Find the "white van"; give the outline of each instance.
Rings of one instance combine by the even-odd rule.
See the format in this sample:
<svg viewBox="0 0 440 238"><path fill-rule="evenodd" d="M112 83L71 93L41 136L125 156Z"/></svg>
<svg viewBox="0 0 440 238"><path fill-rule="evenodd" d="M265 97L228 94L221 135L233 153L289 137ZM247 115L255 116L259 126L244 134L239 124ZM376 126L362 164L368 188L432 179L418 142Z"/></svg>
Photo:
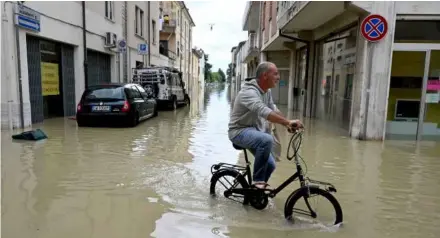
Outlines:
<svg viewBox="0 0 440 238"><path fill-rule="evenodd" d="M190 103L190 99L185 89L185 83L182 81L181 74L178 70L167 67L148 67L144 68L133 68L133 83L139 84L146 90L147 94L151 94L153 98L155 98L159 106L166 106L171 108L174 110L180 105L187 105Z"/></svg>

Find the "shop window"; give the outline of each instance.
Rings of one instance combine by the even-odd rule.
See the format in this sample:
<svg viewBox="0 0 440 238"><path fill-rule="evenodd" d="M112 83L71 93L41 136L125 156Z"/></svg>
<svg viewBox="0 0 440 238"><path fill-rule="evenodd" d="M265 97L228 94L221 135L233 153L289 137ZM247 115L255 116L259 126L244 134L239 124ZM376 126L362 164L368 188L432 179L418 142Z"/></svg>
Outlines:
<svg viewBox="0 0 440 238"><path fill-rule="evenodd" d="M346 77L346 82L344 95L344 99L352 99L352 86L354 74L347 74Z"/></svg>
<svg viewBox="0 0 440 238"><path fill-rule="evenodd" d="M58 44L50 41L40 40L40 44L41 62L40 61L41 69L41 80L42 88L43 104L43 108L44 118L60 117L64 115L63 92L63 86L61 62L61 46Z"/></svg>
<svg viewBox="0 0 440 238"><path fill-rule="evenodd" d="M134 62L136 63L136 68L142 68L143 66L143 62L139 61Z"/></svg>
<svg viewBox="0 0 440 238"><path fill-rule="evenodd" d="M337 92L339 88L339 81L340 75L336 75L335 80L335 84L334 91Z"/></svg>
<svg viewBox="0 0 440 238"><path fill-rule="evenodd" d="M422 81L420 77L397 77L393 76L391 77L390 88L398 88L417 89L421 89L422 87Z"/></svg>
<svg viewBox="0 0 440 238"><path fill-rule="evenodd" d="M356 47L357 34L357 30L355 29L351 31L350 30L349 38L348 36L345 40L345 49L351 49L355 47Z"/></svg>
<svg viewBox="0 0 440 238"><path fill-rule="evenodd" d="M433 41L440 41L440 21L409 21L397 20L396 23L395 38L395 42L404 41L410 41L415 42L422 41L426 42Z"/></svg>
<svg viewBox="0 0 440 238"><path fill-rule="evenodd" d="M315 117L331 119L333 123L337 124L343 128L348 129L350 124L351 114L351 102L352 98L353 82L355 75L354 65L356 60L356 55L357 31L358 25L348 30L336 33L321 41L318 50L318 54L324 56L324 61L318 61L317 72L318 78L313 80L321 81L321 93L315 102L316 113ZM332 96L337 94L338 97Z"/></svg>

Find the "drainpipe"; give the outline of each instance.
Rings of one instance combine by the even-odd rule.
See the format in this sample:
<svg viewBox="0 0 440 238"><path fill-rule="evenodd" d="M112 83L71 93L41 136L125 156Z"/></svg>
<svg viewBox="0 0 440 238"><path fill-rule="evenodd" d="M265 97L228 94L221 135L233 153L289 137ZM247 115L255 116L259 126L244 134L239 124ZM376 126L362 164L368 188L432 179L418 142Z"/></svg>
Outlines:
<svg viewBox="0 0 440 238"><path fill-rule="evenodd" d="M128 19L127 12L128 5L127 1L123 1L123 8L124 6L123 13L124 17L123 28L123 33L125 41L127 41L128 37L128 22L127 17ZM129 49L128 49L122 54L123 66L123 82L128 82L128 69L127 71L128 63L128 55Z"/></svg>
<svg viewBox="0 0 440 238"><path fill-rule="evenodd" d="M86 10L85 1L83 1L82 4L82 12L83 30L83 48L84 66L84 76L85 88L89 87L88 86L88 71L87 46L87 42L86 37L87 33L86 26Z"/></svg>
<svg viewBox="0 0 440 238"><path fill-rule="evenodd" d="M150 1L147 2L148 8L148 66L151 66L151 35L151 14L150 5Z"/></svg>
<svg viewBox="0 0 440 238"><path fill-rule="evenodd" d="M183 16L182 11L183 7L181 7L180 10L180 16L177 16L181 19L179 20L180 22L180 44L178 47L180 48L181 49L180 51L179 56L180 54L180 67L179 71L182 72L182 50L180 47L180 46L181 44L182 45L182 27L183 29L182 14Z"/></svg>
<svg viewBox="0 0 440 238"><path fill-rule="evenodd" d="M17 67L19 86L19 92L20 112L20 119L21 127L23 130L24 126L24 118L23 99L22 81L21 62L19 36L19 29L17 25L15 25L15 35L16 41L17 61ZM13 11L13 16L15 16L14 12ZM16 5L16 8L18 8L18 5Z"/></svg>
<svg viewBox="0 0 440 238"><path fill-rule="evenodd" d="M8 106L8 126L11 131L13 129L12 106L12 101L13 103L11 92L11 86L10 67L5 63L9 63L8 59L7 61L2 59L2 63L6 64L1 66L3 67L6 73L7 85L7 96L8 102L7 100ZM8 18L6 8L6 3L13 3L8 1L3 3L2 27L2 35L7 35L7 30ZM4 55L9 58L9 48L6 40L3 40L2 43L2 50L4 50Z"/></svg>

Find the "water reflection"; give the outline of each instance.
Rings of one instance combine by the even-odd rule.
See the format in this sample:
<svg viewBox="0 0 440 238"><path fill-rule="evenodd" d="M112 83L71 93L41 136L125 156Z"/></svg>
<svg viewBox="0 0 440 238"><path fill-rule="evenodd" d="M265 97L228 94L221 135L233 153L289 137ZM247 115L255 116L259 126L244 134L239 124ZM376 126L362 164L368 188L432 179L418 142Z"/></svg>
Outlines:
<svg viewBox="0 0 440 238"><path fill-rule="evenodd" d="M44 125L39 126L50 136L48 140L35 143L11 143L9 133L2 131L2 213L3 223L2 236L7 237L228 237L265 237L269 236L280 237L436 237L440 230L438 223L440 211L440 142L426 142L416 145L412 142L390 141L385 143L351 140L345 137L346 133L342 128L329 127L327 123L305 119L307 129L302 152L308 166L308 177L334 183L338 190L336 196L343 207L345 226L338 230L327 229L317 226L300 227L288 224L283 217L284 202L290 192L297 188L295 184L279 194L264 211L258 211L224 200L212 200L208 195L211 164L216 162L243 163L243 155L233 149L227 137L227 125L231 100L228 85L206 85L203 104L193 103L174 112L166 111L134 128L77 128L74 121L59 119L46 120ZM291 161L283 160L277 164L277 169L270 182L275 187L296 170ZM287 145L288 133L279 128L283 151ZM283 112L291 117L298 117L300 113L289 112L281 106Z"/></svg>

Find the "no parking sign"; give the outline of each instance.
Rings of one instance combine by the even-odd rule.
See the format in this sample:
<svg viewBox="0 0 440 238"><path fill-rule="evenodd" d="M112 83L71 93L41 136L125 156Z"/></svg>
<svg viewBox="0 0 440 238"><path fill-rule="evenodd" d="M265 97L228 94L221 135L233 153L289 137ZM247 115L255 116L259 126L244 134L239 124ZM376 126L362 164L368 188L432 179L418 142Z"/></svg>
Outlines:
<svg viewBox="0 0 440 238"><path fill-rule="evenodd" d="M372 14L367 17L362 21L361 28L361 32L364 38L371 42L376 42L382 39L386 36L388 29L387 21L386 20L383 16L376 14Z"/></svg>

